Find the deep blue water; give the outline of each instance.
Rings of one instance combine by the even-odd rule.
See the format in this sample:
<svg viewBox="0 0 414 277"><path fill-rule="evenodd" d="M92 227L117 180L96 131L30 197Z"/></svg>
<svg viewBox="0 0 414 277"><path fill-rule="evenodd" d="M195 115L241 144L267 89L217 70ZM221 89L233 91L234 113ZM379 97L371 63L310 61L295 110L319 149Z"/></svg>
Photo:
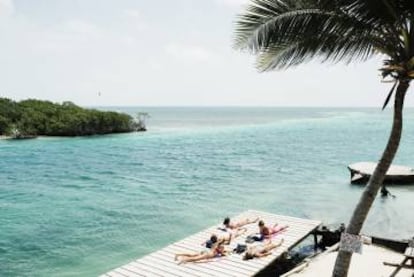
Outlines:
<svg viewBox="0 0 414 277"><path fill-rule="evenodd" d="M42 138L24 141L0 141L0 276L95 276L220 221L224 216L236 214L247 209L255 209L295 216L319 219L327 223L347 222L364 187L350 185L347 165L354 162L378 160L388 137L392 114L377 109L257 108L110 108L131 113L146 111L152 116L148 121L149 132L81 138ZM377 199L364 229L364 233L397 238L409 238L414 232L414 186L397 186L389 189L397 198ZM406 109L403 138L395 163L414 167L414 109Z"/></svg>

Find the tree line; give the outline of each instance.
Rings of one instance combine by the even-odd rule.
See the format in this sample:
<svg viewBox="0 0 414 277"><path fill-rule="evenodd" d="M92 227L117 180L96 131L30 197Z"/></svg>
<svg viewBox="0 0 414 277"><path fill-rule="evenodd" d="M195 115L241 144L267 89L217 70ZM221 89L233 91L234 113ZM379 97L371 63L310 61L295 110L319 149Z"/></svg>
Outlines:
<svg viewBox="0 0 414 277"><path fill-rule="evenodd" d="M136 130L136 123L130 115L122 113L107 111L100 111L93 109L86 109L78 106L71 102L64 102L61 104L45 101L30 99L18 102L5 98L0 98L0 135L12 135L16 133L25 136L35 136L39 135L52 136L80 136L102 134L130 132Z"/></svg>

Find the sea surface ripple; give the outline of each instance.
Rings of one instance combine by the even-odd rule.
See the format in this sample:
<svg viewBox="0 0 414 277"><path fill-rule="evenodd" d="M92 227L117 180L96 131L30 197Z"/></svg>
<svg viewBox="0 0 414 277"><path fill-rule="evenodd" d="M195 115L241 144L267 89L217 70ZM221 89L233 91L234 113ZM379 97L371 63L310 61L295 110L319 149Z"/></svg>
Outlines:
<svg viewBox="0 0 414 277"><path fill-rule="evenodd" d="M146 111L150 113L148 132L80 138L42 138L24 141L0 141L0 276L96 276L220 221L224 216L233 215L248 209L255 209L294 216L317 219L330 224L347 223L364 187L350 185L347 165L354 162L378 160L387 140L391 123L391 113L373 109L259 108L115 108L111 109L129 112ZM409 238L414 232L414 186L397 186L389 188L397 198L377 199L364 228L364 233L395 238ZM395 163L414 166L414 109L406 109L402 142Z"/></svg>

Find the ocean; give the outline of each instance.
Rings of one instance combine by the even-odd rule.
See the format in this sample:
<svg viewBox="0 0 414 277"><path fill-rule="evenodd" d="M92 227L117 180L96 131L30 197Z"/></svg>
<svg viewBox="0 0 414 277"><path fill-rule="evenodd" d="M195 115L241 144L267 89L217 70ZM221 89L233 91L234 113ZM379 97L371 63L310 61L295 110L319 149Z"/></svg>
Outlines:
<svg viewBox="0 0 414 277"><path fill-rule="evenodd" d="M358 161L378 161L388 138L392 114L379 108L354 109L346 108L246 108L180 107L162 108L140 107L111 107L107 109L131 113L147 112L151 115L147 122L148 132L73 138L42 138L20 141L0 140L0 276L96 276L200 230L222 221L225 216L231 216L248 209L254 209L288 215L321 220L327 224L347 223L363 189L361 185L350 185L347 165ZM414 186L401 185L388 188L396 198L376 199L363 230L365 234L396 238L410 238L414 233ZM402 141L395 160L396 164L414 166L414 109L406 108Z"/></svg>

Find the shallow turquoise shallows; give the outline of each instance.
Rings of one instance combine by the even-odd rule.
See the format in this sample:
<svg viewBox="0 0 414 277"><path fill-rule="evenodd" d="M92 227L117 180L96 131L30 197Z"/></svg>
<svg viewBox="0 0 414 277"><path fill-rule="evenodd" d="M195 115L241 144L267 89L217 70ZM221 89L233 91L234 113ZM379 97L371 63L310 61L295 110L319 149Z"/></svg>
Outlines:
<svg viewBox="0 0 414 277"><path fill-rule="evenodd" d="M225 216L252 209L321 220L326 223L347 222L364 187L349 184L348 164L360 161L377 161L388 137L392 113L373 109L248 108L112 108L126 112L147 111L151 116L148 121L149 132L82 138L42 138L24 141L0 141L0 276L95 276L109 270L218 222ZM396 186L389 189L397 198L377 199L364 229L364 233L397 238L408 238L414 234L414 186ZM414 109L406 109L405 124L401 145L395 163L414 167Z"/></svg>

